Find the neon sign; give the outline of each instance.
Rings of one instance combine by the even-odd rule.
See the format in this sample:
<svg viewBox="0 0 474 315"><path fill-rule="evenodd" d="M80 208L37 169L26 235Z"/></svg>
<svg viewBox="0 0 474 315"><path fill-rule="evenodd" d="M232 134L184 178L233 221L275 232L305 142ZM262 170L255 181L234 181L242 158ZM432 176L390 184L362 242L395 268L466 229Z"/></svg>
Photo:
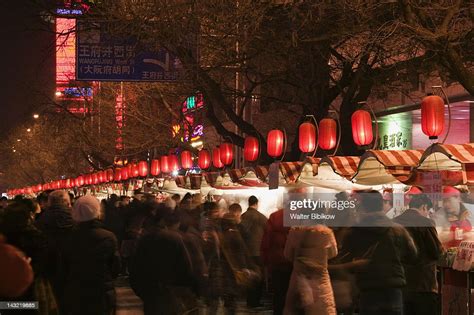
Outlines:
<svg viewBox="0 0 474 315"><path fill-rule="evenodd" d="M93 95L93 89L90 87L80 87L82 88L74 87L66 87L63 92L65 96L70 97L92 97Z"/></svg>
<svg viewBox="0 0 474 315"><path fill-rule="evenodd" d="M194 96L191 96L189 97L183 102L182 111L184 113L198 109L202 108L204 106L203 95L200 93L199 93Z"/></svg>
<svg viewBox="0 0 474 315"><path fill-rule="evenodd" d="M65 15L69 16L73 15L75 16L84 14L82 9L75 9L61 8L57 8L56 10L56 14L59 15Z"/></svg>

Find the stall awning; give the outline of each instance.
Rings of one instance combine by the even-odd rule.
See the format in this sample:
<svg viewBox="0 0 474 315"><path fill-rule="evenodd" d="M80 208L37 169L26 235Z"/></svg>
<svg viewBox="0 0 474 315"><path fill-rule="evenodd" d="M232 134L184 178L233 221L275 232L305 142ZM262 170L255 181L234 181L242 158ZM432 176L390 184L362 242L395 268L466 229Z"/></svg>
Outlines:
<svg viewBox="0 0 474 315"><path fill-rule="evenodd" d="M417 167L423 153L423 150L369 150L361 157L357 172L353 179L359 183L372 185L381 184L398 183L400 182L405 183L409 181L413 170Z"/></svg>
<svg viewBox="0 0 474 315"><path fill-rule="evenodd" d="M228 173L230 177L233 182L237 182L244 177L248 172L253 171L253 169L249 167L245 167L247 168L232 169L228 171Z"/></svg>
<svg viewBox="0 0 474 315"><path fill-rule="evenodd" d="M466 144L433 144L426 150L420 160L420 164L417 170L418 173L436 172L440 173L443 184L447 185L468 184L474 184L474 143L470 143ZM419 174L416 178L420 178Z"/></svg>
<svg viewBox="0 0 474 315"><path fill-rule="evenodd" d="M316 176L318 173L318 167L320 163L321 159L322 158L311 157L307 157L304 164L311 164L312 168L313 176Z"/></svg>
<svg viewBox="0 0 474 315"><path fill-rule="evenodd" d="M183 188L185 188L186 180L185 176L181 175L179 175L175 177L175 181L177 186Z"/></svg>
<svg viewBox="0 0 474 315"><path fill-rule="evenodd" d="M329 164L334 171L334 172L343 177L347 179L352 178L357 171L359 162L361 157L351 156L333 156L331 157L326 157L322 158L320 164L325 163Z"/></svg>
<svg viewBox="0 0 474 315"><path fill-rule="evenodd" d="M212 186L215 184L218 177L221 176L221 172L204 172L202 174L208 184Z"/></svg>
<svg viewBox="0 0 474 315"><path fill-rule="evenodd" d="M256 176L261 180L265 182L268 176L269 170L269 166L267 165L257 165L259 166L255 166L254 171L255 169Z"/></svg>
<svg viewBox="0 0 474 315"><path fill-rule="evenodd" d="M281 174L282 174L284 178L287 183L295 183L301 173L304 163L305 162L280 162L279 166Z"/></svg>

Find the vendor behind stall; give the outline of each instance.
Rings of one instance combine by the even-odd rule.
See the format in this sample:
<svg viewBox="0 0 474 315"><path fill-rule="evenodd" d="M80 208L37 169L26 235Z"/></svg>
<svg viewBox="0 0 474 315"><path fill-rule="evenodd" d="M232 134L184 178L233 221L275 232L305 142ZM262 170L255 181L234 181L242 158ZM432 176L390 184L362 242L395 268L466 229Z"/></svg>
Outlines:
<svg viewBox="0 0 474 315"><path fill-rule="evenodd" d="M464 205L461 199L461 192L457 189L451 186L447 186L443 188L443 209L445 217L449 224L451 228L451 230L455 230L457 228L461 229L465 232L470 232L472 228L472 220L474 220L474 216Z"/></svg>

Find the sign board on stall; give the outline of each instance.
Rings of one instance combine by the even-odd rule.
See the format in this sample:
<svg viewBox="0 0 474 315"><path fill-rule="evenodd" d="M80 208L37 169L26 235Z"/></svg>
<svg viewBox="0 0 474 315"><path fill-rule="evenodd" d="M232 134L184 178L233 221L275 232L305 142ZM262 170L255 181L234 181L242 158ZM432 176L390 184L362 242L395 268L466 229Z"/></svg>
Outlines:
<svg viewBox="0 0 474 315"><path fill-rule="evenodd" d="M139 48L140 44L137 39L131 37L127 38L118 38L109 34L106 30L108 26L103 22L85 22L78 19L77 24L76 65L76 79L90 81L176 81L181 79L183 75L183 68L181 63L178 58L163 48L156 49L155 51L145 51L144 48Z"/></svg>

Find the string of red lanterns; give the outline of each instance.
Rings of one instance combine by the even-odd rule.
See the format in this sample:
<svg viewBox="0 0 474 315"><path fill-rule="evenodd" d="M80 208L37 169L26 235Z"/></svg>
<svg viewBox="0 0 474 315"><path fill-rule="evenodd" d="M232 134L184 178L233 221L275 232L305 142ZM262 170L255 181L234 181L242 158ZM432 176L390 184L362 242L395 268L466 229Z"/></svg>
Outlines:
<svg viewBox="0 0 474 315"><path fill-rule="evenodd" d="M73 178L63 179L19 189L8 190L16 194L33 193L53 189L66 189L91 185L95 185L114 181L119 182L130 178L145 177L149 174L156 176L162 173L169 173L179 170L178 157L172 153L151 161L150 168L147 161L141 161L137 163L131 163L121 168L109 169L83 175ZM337 122L331 118L324 118L319 122L318 127L308 121L299 126L299 148L301 152L308 153L316 150L317 144L324 150L331 150L335 148L337 141ZM440 97L433 94L424 98L421 104L422 131L431 139L437 139L444 129L444 100ZM351 115L352 134L354 142L360 146L367 146L373 142L372 118L369 112L364 110L357 110ZM225 142L212 150L212 165L219 169L232 164L233 160L233 143ZM277 158L282 156L285 143L285 135L283 131L278 129L273 129L267 135L267 152L270 157ZM260 151L259 139L252 136L246 136L244 143L244 159L249 162L253 162L258 159ZM204 149L198 153L198 166L202 169L208 169L211 165L211 154L208 150ZM181 165L183 169L189 169L193 167L192 153L185 149L181 154Z"/></svg>

